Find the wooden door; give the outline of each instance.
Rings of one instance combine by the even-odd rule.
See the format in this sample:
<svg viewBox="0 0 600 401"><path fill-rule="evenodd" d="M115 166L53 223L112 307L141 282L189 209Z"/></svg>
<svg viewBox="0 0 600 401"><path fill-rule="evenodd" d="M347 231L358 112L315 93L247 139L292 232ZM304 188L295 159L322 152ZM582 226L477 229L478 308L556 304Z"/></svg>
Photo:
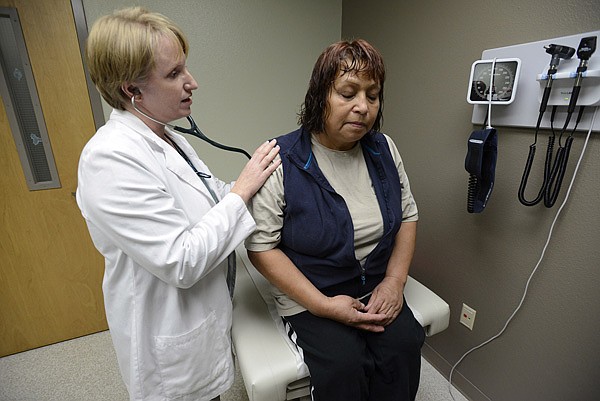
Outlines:
<svg viewBox="0 0 600 401"><path fill-rule="evenodd" d="M18 352L107 329L101 289L103 270L103 259L94 248L73 195L77 186L77 164L81 150L95 129L70 0L0 0L0 7L8 7L17 9L60 181L61 188L30 191L27 186L7 117L4 103L0 103L0 356Z"/></svg>

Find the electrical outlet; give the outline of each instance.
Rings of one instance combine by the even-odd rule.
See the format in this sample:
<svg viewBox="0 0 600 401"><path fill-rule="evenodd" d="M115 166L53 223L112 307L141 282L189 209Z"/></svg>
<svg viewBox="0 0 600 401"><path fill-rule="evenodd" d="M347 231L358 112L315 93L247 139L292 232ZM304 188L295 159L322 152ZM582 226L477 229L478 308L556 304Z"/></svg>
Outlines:
<svg viewBox="0 0 600 401"><path fill-rule="evenodd" d="M473 330L473 327L476 314L476 311L467 305L463 303L460 319L460 323L462 324L471 330Z"/></svg>

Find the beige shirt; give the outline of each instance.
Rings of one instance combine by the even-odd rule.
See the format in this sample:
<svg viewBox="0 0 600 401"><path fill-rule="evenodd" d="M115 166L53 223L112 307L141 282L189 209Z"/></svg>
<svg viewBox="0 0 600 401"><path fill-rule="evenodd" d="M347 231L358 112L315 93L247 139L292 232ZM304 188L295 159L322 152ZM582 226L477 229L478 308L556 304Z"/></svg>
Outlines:
<svg viewBox="0 0 600 401"><path fill-rule="evenodd" d="M337 193L344 198L353 222L355 253L356 258L362 265L370 253L376 246L383 233L383 222L382 217L363 154L361 146L355 146L347 151L337 151L325 147L318 142L318 135L313 135L311 139L313 154L324 176ZM251 251L267 251L279 245L285 205L283 181L283 169L281 165L271 176L260 191L252 199L249 208L257 224L257 229L245 242L246 248ZM393 141L385 135L403 187L402 196L403 222L418 221L418 212L401 157ZM272 292L280 316L288 316L306 310L272 285Z"/></svg>

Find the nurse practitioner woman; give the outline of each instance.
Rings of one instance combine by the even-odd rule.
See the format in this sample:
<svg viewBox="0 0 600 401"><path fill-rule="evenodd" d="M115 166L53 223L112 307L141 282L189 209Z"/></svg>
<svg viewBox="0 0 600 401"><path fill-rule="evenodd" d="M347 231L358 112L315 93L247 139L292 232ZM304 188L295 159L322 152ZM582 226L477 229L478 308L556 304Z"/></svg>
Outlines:
<svg viewBox="0 0 600 401"><path fill-rule="evenodd" d="M77 202L86 221L94 244L105 258L103 290L107 318L121 373L132 400L215 400L233 383L234 371L230 334L232 305L226 282L227 258L255 228L255 223L245 205L279 164L275 159L279 149L274 141L266 142L257 149L234 183L228 184L217 179L200 159L185 138L166 127L164 123L189 116L193 92L199 86L186 67L188 43L180 28L164 16L136 7L121 10L99 19L91 29L87 45L87 56L91 77L105 100L114 108L108 121L88 142L81 155L78 172Z"/></svg>

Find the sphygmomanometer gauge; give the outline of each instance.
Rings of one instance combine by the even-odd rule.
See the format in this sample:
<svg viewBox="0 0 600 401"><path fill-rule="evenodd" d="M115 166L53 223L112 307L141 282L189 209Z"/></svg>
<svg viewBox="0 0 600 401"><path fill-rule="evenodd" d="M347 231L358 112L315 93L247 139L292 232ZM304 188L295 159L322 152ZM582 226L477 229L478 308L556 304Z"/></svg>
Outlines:
<svg viewBox="0 0 600 401"><path fill-rule="evenodd" d="M488 104L491 90L491 102L495 104L510 104L514 100L517 86L520 69L520 60L515 58L509 59L496 59L495 64L493 60L479 60L473 63L471 70L471 75L469 81L469 88L467 96L467 101L472 104Z"/></svg>

